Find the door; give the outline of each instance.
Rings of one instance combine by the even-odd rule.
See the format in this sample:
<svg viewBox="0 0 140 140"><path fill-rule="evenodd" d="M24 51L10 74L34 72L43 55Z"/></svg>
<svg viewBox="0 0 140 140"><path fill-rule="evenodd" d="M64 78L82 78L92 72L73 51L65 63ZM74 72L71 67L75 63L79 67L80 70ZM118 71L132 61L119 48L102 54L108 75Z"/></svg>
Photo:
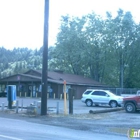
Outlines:
<svg viewBox="0 0 140 140"><path fill-rule="evenodd" d="M100 94L99 93L101 92L97 91L93 91L91 94L91 98L94 104L95 103L100 103Z"/></svg>
<svg viewBox="0 0 140 140"><path fill-rule="evenodd" d="M104 91L100 91L100 102L104 104L108 104L110 100L109 95Z"/></svg>
<svg viewBox="0 0 140 140"><path fill-rule="evenodd" d="M140 94L134 98L136 98L137 105L137 109L138 107L140 110Z"/></svg>
<svg viewBox="0 0 140 140"><path fill-rule="evenodd" d="M36 86L34 84L33 89L33 91L32 94L34 98L36 95Z"/></svg>
<svg viewBox="0 0 140 140"><path fill-rule="evenodd" d="M104 103L105 104L109 102L109 97L108 97L106 92L104 91L94 91L92 94L92 99L94 103Z"/></svg>

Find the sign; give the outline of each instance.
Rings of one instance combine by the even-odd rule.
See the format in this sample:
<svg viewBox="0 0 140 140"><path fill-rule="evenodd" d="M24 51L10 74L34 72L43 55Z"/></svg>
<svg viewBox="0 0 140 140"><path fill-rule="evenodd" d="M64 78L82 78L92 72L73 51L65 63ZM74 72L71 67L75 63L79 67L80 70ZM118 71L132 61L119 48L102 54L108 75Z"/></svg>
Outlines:
<svg viewBox="0 0 140 140"><path fill-rule="evenodd" d="M64 85L66 85L66 81L64 79Z"/></svg>
<svg viewBox="0 0 140 140"><path fill-rule="evenodd" d="M17 76L17 80L20 80L20 76Z"/></svg>

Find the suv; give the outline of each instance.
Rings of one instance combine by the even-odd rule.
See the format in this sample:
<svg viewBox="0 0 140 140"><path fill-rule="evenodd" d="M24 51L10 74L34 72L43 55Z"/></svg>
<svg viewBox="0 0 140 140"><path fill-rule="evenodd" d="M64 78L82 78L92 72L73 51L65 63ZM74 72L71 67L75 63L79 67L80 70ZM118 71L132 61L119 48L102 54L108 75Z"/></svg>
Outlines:
<svg viewBox="0 0 140 140"><path fill-rule="evenodd" d="M127 111L125 112L132 113L136 112L136 110L140 110L140 90L138 90L136 95L135 96L131 96L125 97L123 99L124 109Z"/></svg>
<svg viewBox="0 0 140 140"><path fill-rule="evenodd" d="M89 107L93 105L94 104L96 106L100 106L98 105L103 104L107 105L106 104L113 108L118 106L122 106L123 101L123 97L122 96L118 96L113 93L112 92L108 90L88 89L83 93L81 100L83 102Z"/></svg>

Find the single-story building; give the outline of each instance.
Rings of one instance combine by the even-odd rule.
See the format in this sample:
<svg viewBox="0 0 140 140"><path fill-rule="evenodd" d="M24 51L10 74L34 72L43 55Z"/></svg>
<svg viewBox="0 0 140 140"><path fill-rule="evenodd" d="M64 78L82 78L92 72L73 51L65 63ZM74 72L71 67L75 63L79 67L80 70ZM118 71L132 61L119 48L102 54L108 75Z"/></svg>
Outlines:
<svg viewBox="0 0 140 140"><path fill-rule="evenodd" d="M75 90L74 97L75 98L81 98L83 92L88 88L103 88L107 86L105 85L100 83L91 79L92 78L87 78L83 76L73 74L69 74L65 73L64 72L59 70L54 70L56 71L48 71L48 77L46 77L48 81L48 94L51 90L52 92L52 96L53 98L55 94L56 99L57 98L63 97L63 89L64 79L66 82L66 86L67 92L69 88L73 88ZM1 91L5 89L3 88L6 88L6 85L16 85L17 95L17 96L26 97L41 97L41 89L42 71L40 70L34 70L32 69L22 74L16 74L11 76L5 77L0 79L0 89Z"/></svg>

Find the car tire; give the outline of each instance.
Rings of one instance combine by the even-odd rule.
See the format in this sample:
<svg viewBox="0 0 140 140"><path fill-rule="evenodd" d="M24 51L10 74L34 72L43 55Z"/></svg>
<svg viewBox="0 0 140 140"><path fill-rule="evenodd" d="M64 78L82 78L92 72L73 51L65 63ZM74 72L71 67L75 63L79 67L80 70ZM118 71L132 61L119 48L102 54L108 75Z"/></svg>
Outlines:
<svg viewBox="0 0 140 140"><path fill-rule="evenodd" d="M86 105L89 107L91 107L93 104L92 100L88 99L87 101L86 99Z"/></svg>
<svg viewBox="0 0 140 140"><path fill-rule="evenodd" d="M118 105L119 104L115 101L111 101L109 105L110 105L111 108L116 108Z"/></svg>
<svg viewBox="0 0 140 140"><path fill-rule="evenodd" d="M125 104L125 108L126 112L131 113L132 113L136 112L136 108L134 104L130 102Z"/></svg>

